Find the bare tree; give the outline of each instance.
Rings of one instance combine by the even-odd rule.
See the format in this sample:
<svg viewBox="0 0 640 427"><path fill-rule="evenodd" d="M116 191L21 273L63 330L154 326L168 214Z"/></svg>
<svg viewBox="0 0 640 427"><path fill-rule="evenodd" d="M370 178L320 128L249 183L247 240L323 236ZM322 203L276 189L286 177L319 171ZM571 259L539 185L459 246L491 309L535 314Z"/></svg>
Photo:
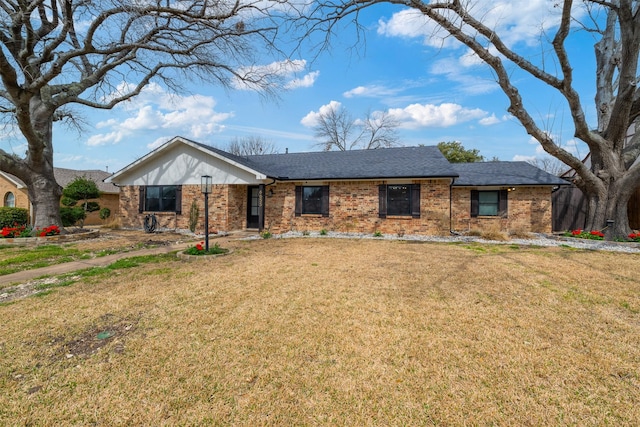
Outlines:
<svg viewBox="0 0 640 427"><path fill-rule="evenodd" d="M58 209L61 191L53 176L53 122L60 120L73 120L78 114L69 108L73 105L101 109L109 109L136 96L152 81L160 82L172 90L180 90L184 79L201 79L209 83L230 87L236 82L241 82L253 88L272 89L276 72L256 67L255 54L273 51L279 25L270 18L267 3L253 1L237 2L196 0L187 2L150 1L44 0L0 0L0 114L16 125L28 147L23 159L0 149L0 169L18 177L26 183L35 214L35 226L61 225Z"/></svg>
<svg viewBox="0 0 640 427"><path fill-rule="evenodd" d="M640 162L635 162L640 152L640 132L629 138L628 131L638 126L640 115L640 93L638 87L638 65L640 41L640 2L629 0L584 0L577 5L571 0L554 1L554 7L561 13L553 34L545 33L539 39L545 58L537 64L516 51L507 42L509 33L500 34L491 25L483 23L484 13L475 2L468 0L433 1L419 0L343 0L333 1L321 0L315 7L305 12L299 21L308 37L320 32L327 47L339 21L351 20L359 31L365 29L358 21L363 10L379 4L395 4L411 8L421 14L474 52L493 72L499 86L509 101L508 110L541 145L545 151L576 171L575 185L583 191L589 206L586 228L603 230L611 220L614 226L607 228L607 238L624 237L630 232L627 207L631 195L640 184ZM517 85L520 80L514 77L513 70L520 70L552 89L563 99L570 112L575 136L588 146L591 157L590 166L568 151L562 148L525 107L525 101ZM572 14L577 7L586 7L590 22L580 22L579 26L595 36L596 89L595 105L597 112L597 126L588 125L582 98L574 86L574 73L579 70L572 66L566 45L569 38L577 33L570 30L577 21Z"/></svg>
<svg viewBox="0 0 640 427"><path fill-rule="evenodd" d="M347 110L338 105L331 105L327 110L320 113L317 118L317 123L314 128L314 136L322 141L316 144L325 151L336 149L342 151L357 149L373 149L396 146L398 142L397 128L399 124L393 117L386 112L368 113L363 120L355 120Z"/></svg>
<svg viewBox="0 0 640 427"><path fill-rule="evenodd" d="M249 137L236 138L230 142L226 149L230 153L239 156L259 155L270 154L277 154L278 150L274 143L266 140L260 136L247 136Z"/></svg>
<svg viewBox="0 0 640 427"><path fill-rule="evenodd" d="M545 156L543 157L537 157L533 159L527 161L527 163L537 167L542 170L554 175L559 176L566 172L567 172L567 167L560 161L556 158L549 156Z"/></svg>

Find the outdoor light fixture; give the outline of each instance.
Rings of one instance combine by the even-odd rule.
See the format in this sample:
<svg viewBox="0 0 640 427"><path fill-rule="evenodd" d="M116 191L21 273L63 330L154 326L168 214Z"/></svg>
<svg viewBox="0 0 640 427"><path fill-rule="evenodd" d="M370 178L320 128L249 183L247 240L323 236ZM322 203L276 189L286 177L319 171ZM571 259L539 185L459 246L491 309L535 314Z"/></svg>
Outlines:
<svg viewBox="0 0 640 427"><path fill-rule="evenodd" d="M201 192L204 194L210 194L212 189L212 177L208 175L203 175L205 176L201 176Z"/></svg>
<svg viewBox="0 0 640 427"><path fill-rule="evenodd" d="M205 176L201 176L201 191L204 195L205 201L205 219L204 223L205 235L205 249L207 253L209 250L209 235L208 212L208 196L211 192L212 188L212 177L208 175L203 175Z"/></svg>

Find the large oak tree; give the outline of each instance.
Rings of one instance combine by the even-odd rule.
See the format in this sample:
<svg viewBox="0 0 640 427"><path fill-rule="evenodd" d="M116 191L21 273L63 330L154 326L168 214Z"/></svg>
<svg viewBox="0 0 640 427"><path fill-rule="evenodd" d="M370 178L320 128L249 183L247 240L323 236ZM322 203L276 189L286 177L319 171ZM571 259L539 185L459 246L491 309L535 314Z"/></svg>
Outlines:
<svg viewBox="0 0 640 427"><path fill-rule="evenodd" d="M173 90L180 90L182 82L198 78L207 83L231 86L236 80L256 89L271 89L278 72L272 67L256 67L257 57L275 49L278 27L269 8L282 6L279 2L219 0L215 1L200 0L186 1L164 0L0 0L0 114L4 117L5 134L15 125L16 133L28 145L24 158L0 149L0 169L16 176L26 183L34 211L35 226L60 225L59 204L61 189L53 176L54 122L60 120L75 121L78 117L78 108L86 107L108 109L139 94L150 82L156 81Z"/></svg>
<svg viewBox="0 0 640 427"><path fill-rule="evenodd" d="M628 0L549 1L548 5L557 11L557 24L540 35L538 52L543 52L534 59L509 44L509 28L500 34L494 23L483 22L488 14L475 0L340 0L334 1L320 0L311 5L299 22L307 36L320 33L328 45L333 33L342 28L339 24L348 22L363 31L360 21L364 10L382 4L393 4L413 10L467 47L490 68L498 84L508 101L508 110L541 145L545 151L576 171L575 185L582 190L588 202L588 218L586 227L590 229L604 229L609 219L614 225L607 230L608 238L625 237L630 231L628 222L627 207L630 197L640 184L640 132L636 132L640 115L640 98L638 88L638 61L640 42L640 2ZM528 111L523 93L519 88L521 74L514 78L514 69L545 85L561 97L570 113L574 135L588 146L591 162L586 162L564 149L548 130L545 123L536 119L537 112ZM589 32L596 40L591 52L595 57L596 73L595 98L584 99L574 85L575 74L584 71L573 67L567 46L570 38L580 34L577 30ZM597 123L588 123L586 111L594 106L597 111ZM582 13L578 20L575 14L579 7Z"/></svg>

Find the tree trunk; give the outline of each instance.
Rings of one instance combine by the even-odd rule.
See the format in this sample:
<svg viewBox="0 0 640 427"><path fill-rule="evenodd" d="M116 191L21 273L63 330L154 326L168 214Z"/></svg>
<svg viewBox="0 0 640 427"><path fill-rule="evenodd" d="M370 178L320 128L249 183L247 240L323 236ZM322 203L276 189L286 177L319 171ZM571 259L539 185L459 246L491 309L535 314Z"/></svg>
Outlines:
<svg viewBox="0 0 640 427"><path fill-rule="evenodd" d="M43 228L53 225L57 225L62 229L62 223L60 215L60 200L62 193L62 189L55 179L53 161L53 112L39 96L33 96L29 101L27 115L22 109L17 115L17 120L23 134L27 140L29 148L28 153L25 159L17 162L14 170L8 171L24 181L27 185L29 197L33 210L33 228Z"/></svg>
<svg viewBox="0 0 640 427"><path fill-rule="evenodd" d="M62 189L53 176L53 169L51 169L51 173L38 175L33 177L29 190L29 198L31 202L33 211L34 228L43 228L52 225L57 225L62 229L59 209L60 207L60 198L62 194Z"/></svg>
<svg viewBox="0 0 640 427"><path fill-rule="evenodd" d="M587 220L585 226L585 231L592 231L596 230L604 232L606 240L626 239L631 230L629 226L627 206L631 196L634 192L632 186L626 185L621 179L613 180L602 194L585 194L588 203Z"/></svg>

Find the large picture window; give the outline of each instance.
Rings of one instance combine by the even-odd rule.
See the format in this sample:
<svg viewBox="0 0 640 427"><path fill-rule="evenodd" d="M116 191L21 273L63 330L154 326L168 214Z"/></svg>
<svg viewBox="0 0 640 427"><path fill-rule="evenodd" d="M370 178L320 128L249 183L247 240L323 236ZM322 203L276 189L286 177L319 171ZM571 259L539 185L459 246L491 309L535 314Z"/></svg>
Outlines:
<svg viewBox="0 0 640 427"><path fill-rule="evenodd" d="M173 185L146 186L140 187L140 212L146 211L149 212L174 212L181 213L181 186Z"/></svg>
<svg viewBox="0 0 640 427"><path fill-rule="evenodd" d="M325 216L329 216L329 186L295 186L295 215L300 216L304 214L315 214Z"/></svg>
<svg viewBox="0 0 640 427"><path fill-rule="evenodd" d="M508 194L507 190L499 190L485 191L471 190L471 217L484 216L497 216L506 217L508 208L507 204Z"/></svg>
<svg viewBox="0 0 640 427"><path fill-rule="evenodd" d="M382 219L388 216L409 216L416 218L420 218L420 184L395 184L391 185L379 185L379 215Z"/></svg>

